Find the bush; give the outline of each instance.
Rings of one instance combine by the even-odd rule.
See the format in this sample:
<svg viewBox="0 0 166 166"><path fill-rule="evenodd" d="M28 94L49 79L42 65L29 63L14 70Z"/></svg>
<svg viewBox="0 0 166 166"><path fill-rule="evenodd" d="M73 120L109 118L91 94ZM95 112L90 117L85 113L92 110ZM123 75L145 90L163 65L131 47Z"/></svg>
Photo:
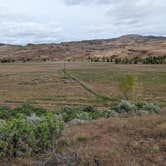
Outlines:
<svg viewBox="0 0 166 166"><path fill-rule="evenodd" d="M0 107L0 119L10 119L14 117L16 117L20 114L24 114L26 116L30 116L35 113L37 116L41 116L46 114L48 112L45 109L41 108L35 107L27 103L26 103L22 105L21 106L14 109L12 109L6 106Z"/></svg>
<svg viewBox="0 0 166 166"><path fill-rule="evenodd" d="M0 119L0 126L5 124L7 122L4 120Z"/></svg>
<svg viewBox="0 0 166 166"><path fill-rule="evenodd" d="M57 115L62 117L62 119L66 122L72 121L73 119L88 120L97 119L103 117L104 117L104 112L98 111L94 108L90 106L85 106L87 107L65 107L60 110L61 111L56 112Z"/></svg>
<svg viewBox="0 0 166 166"><path fill-rule="evenodd" d="M130 103L129 101L123 100L121 102L115 109L118 113L125 113L126 112L127 113L132 111L136 111L136 107L135 104Z"/></svg>
<svg viewBox="0 0 166 166"><path fill-rule="evenodd" d="M10 110L10 115L11 117L15 117L20 114L23 114L27 116L30 116L35 113L37 116L41 116L47 114L47 112L44 108L40 108L36 107L33 106L28 103L26 103L22 105L21 106L16 108L11 111Z"/></svg>
<svg viewBox="0 0 166 166"><path fill-rule="evenodd" d="M153 103L142 102L136 103L135 104L130 102L131 101L128 101L122 100L120 104L115 108L115 111L119 113L125 113L134 112L138 113L141 112L139 113L143 112L141 113L146 112L151 112L158 113L160 111L160 107L157 105Z"/></svg>
<svg viewBox="0 0 166 166"><path fill-rule="evenodd" d="M56 112L57 115L61 117L63 117L61 118L65 121L63 122L66 122L70 121L76 118L78 113L79 112L75 109L70 107L65 107L60 110L61 111Z"/></svg>
<svg viewBox="0 0 166 166"><path fill-rule="evenodd" d="M127 75L122 79L120 80L119 87L122 93L126 100L130 99L131 97L131 99L136 96L136 90L138 85L138 81L137 77L131 75Z"/></svg>
<svg viewBox="0 0 166 166"><path fill-rule="evenodd" d="M106 115L103 117L107 118L114 117L118 116L118 112L114 110L107 110L107 112L106 110L104 114Z"/></svg>
<svg viewBox="0 0 166 166"><path fill-rule="evenodd" d="M96 109L94 107L90 106L84 106L86 107L81 107L81 109L80 110L84 112L89 112L87 113L92 112L96 112Z"/></svg>
<svg viewBox="0 0 166 166"><path fill-rule="evenodd" d="M49 113L44 116L36 118L36 120L30 121L31 118L20 115L12 119L5 122L4 124L0 125L0 157L15 157L20 156L31 155L38 152L46 150L50 148L55 147L54 146L56 139L61 133L63 129L63 122L58 119L55 115ZM37 121L37 123L33 123ZM33 117L34 119L34 114Z"/></svg>
<svg viewBox="0 0 166 166"><path fill-rule="evenodd" d="M8 107L4 106L0 106L0 119L8 119L10 117L10 113L11 109Z"/></svg>
<svg viewBox="0 0 166 166"><path fill-rule="evenodd" d="M144 102L140 102L136 104L139 110L141 110L145 111L158 113L160 110L160 108L157 104Z"/></svg>
<svg viewBox="0 0 166 166"><path fill-rule="evenodd" d="M159 106L154 104L155 103L146 103L143 109L148 111L158 113L160 111L160 107Z"/></svg>
<svg viewBox="0 0 166 166"><path fill-rule="evenodd" d="M86 112L81 112L81 111L76 114L76 119L85 120L91 120L90 114L89 114Z"/></svg>
<svg viewBox="0 0 166 166"><path fill-rule="evenodd" d="M98 111L90 113L90 115L91 119L95 120L100 118L105 117L105 112L103 111Z"/></svg>

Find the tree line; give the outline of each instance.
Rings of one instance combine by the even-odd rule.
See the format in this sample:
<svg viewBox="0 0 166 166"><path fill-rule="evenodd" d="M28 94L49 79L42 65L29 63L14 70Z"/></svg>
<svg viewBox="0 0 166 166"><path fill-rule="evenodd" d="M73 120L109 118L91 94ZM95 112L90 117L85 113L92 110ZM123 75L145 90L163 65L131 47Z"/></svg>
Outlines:
<svg viewBox="0 0 166 166"><path fill-rule="evenodd" d="M166 64L166 55L162 56L160 56L158 57L154 56L142 58L137 57L129 58L121 58L105 57L88 57L88 61L93 62L109 62L117 64Z"/></svg>

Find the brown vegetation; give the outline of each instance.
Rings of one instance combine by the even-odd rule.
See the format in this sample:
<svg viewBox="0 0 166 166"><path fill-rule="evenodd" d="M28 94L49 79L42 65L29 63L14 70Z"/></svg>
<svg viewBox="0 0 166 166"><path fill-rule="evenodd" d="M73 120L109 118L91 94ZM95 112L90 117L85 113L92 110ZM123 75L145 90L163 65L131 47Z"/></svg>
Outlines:
<svg viewBox="0 0 166 166"><path fill-rule="evenodd" d="M166 56L166 38L162 37L156 37L150 36L146 37L137 35L128 35L117 38L113 39L101 40L96 40L76 42L72 42L56 44L29 44L25 46L9 45L0 45L0 61L3 63L21 62L38 61L50 61L69 60L86 59L89 57L103 57L122 58L145 57L154 56L158 57L159 56Z"/></svg>
<svg viewBox="0 0 166 166"><path fill-rule="evenodd" d="M63 136L58 142L58 147L56 152L52 152L46 155L38 157L12 161L12 165L23 165L27 166L40 165L44 164L47 166L52 166L56 165L63 166L67 166L69 162L74 166L80 165L85 166L127 166L147 166L151 165L158 166L165 166L166 158L166 119L165 109L158 115L154 114L150 115L138 116L133 116L117 118L103 119L80 125L66 125L67 128Z"/></svg>

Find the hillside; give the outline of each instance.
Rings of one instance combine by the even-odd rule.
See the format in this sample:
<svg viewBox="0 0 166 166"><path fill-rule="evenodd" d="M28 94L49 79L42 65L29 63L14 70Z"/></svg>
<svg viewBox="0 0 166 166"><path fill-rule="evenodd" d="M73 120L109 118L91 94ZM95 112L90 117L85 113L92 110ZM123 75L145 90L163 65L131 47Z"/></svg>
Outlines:
<svg viewBox="0 0 166 166"><path fill-rule="evenodd" d="M158 56L162 56L166 55L166 37L145 36L135 35L125 35L127 36L122 36L118 38L101 40L94 40L75 42L68 42L57 44L29 44L25 46L0 44L0 60L3 61L14 61L12 62L19 61L48 61L46 60L52 61L63 60L69 58L74 59L85 59L90 56L91 57L103 57L103 56L123 58L126 57L137 57Z"/></svg>

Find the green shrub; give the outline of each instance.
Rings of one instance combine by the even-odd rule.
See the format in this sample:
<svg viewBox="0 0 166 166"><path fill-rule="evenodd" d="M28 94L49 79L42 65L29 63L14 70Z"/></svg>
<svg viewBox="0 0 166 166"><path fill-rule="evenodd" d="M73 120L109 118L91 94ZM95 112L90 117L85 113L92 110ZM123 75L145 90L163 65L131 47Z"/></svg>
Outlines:
<svg viewBox="0 0 166 166"><path fill-rule="evenodd" d="M0 119L0 126L5 124L7 122L4 120Z"/></svg>
<svg viewBox="0 0 166 166"><path fill-rule="evenodd" d="M136 103L131 103L130 101L122 100L116 108L115 106L115 111L119 113L126 113L133 112L137 113L150 112L158 113L160 111L160 107L157 105L153 103L142 102Z"/></svg>
<svg viewBox="0 0 166 166"><path fill-rule="evenodd" d="M5 106L0 106L0 119L8 119L10 116L11 109L9 107Z"/></svg>
<svg viewBox="0 0 166 166"><path fill-rule="evenodd" d="M38 123L31 123L25 116L21 115L18 116L7 121L2 125L0 125L0 157L15 157L20 156L31 155L38 152L46 150L50 148L55 147L54 146L56 139L61 133L63 129L63 122L61 121L53 114L48 113L44 116L40 117L40 121L38 118Z"/></svg>
<svg viewBox="0 0 166 166"><path fill-rule="evenodd" d="M131 102L124 100L123 99L115 109L118 113L128 113L132 111L136 111L137 108L136 108L135 104L132 104Z"/></svg>
<svg viewBox="0 0 166 166"><path fill-rule="evenodd" d="M131 99L136 96L136 90L138 85L138 81L137 77L131 75L127 75L122 79L120 80L119 87L123 95L123 96L126 100Z"/></svg>
<svg viewBox="0 0 166 166"><path fill-rule="evenodd" d="M77 142L83 143L87 142L88 138L84 135L83 134L79 134L76 138Z"/></svg>
<svg viewBox="0 0 166 166"><path fill-rule="evenodd" d="M144 102L138 102L140 103L136 103L136 105L139 111L140 110L145 111L158 113L160 110L160 108L157 104Z"/></svg>
<svg viewBox="0 0 166 166"><path fill-rule="evenodd" d="M65 121L63 122L66 122L70 121L76 118L78 113L78 110L70 107L65 107L60 110L61 111L56 112L57 115L63 117L61 118Z"/></svg>
<svg viewBox="0 0 166 166"><path fill-rule="evenodd" d="M41 116L47 113L47 111L45 109L41 108L35 107L27 103L24 104L14 109L9 108L9 107L4 106L2 107L1 105L0 110L0 119L9 119L15 117L16 117L20 114L24 114L26 116L31 116L33 113L37 115L37 116Z"/></svg>
<svg viewBox="0 0 166 166"><path fill-rule="evenodd" d="M152 112L158 113L160 111L160 107L157 105L153 103L145 103L144 107L143 105L143 110L147 111Z"/></svg>
<svg viewBox="0 0 166 166"><path fill-rule="evenodd" d="M61 111L56 112L57 115L62 117L62 119L66 122L72 121L73 119L88 120L97 119L103 117L104 117L104 112L95 110L96 109L90 106L86 107L65 107L60 110Z"/></svg>
<svg viewBox="0 0 166 166"><path fill-rule="evenodd" d="M10 116L13 117L15 117L20 114L23 114L27 116L31 116L34 112L37 116L41 116L46 114L48 112L43 108L41 108L35 107L27 103L26 103L22 105L21 106L14 109L10 112Z"/></svg>
<svg viewBox="0 0 166 166"><path fill-rule="evenodd" d="M90 114L86 113L88 112L83 112L79 111L76 115L76 119L85 120L91 120Z"/></svg>
<svg viewBox="0 0 166 166"><path fill-rule="evenodd" d="M107 118L114 117L118 116L118 112L114 110L108 110L103 113L105 114L104 117Z"/></svg>
<svg viewBox="0 0 166 166"><path fill-rule="evenodd" d="M153 145L152 149L152 153L159 153L160 151L160 147L157 145Z"/></svg>
<svg viewBox="0 0 166 166"><path fill-rule="evenodd" d="M88 116L92 117L90 118L94 120L97 119L104 117L105 117L105 112L103 111L98 111L90 113L90 115Z"/></svg>
<svg viewBox="0 0 166 166"><path fill-rule="evenodd" d="M88 112L95 112L96 110L94 107L90 106L83 106L85 107L81 107L80 110L81 111L90 113Z"/></svg>

